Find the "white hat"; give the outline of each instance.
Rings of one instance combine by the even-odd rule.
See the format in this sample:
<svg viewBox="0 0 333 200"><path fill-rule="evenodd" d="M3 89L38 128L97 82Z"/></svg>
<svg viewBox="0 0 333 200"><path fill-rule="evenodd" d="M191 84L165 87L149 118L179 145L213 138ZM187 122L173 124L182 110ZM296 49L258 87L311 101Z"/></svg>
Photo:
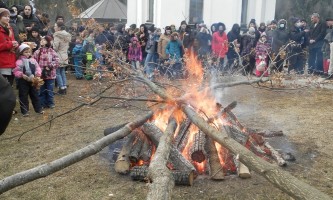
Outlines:
<svg viewBox="0 0 333 200"><path fill-rule="evenodd" d="M30 46L24 43L22 43L19 47L18 49L20 54L24 49L29 48L30 48Z"/></svg>

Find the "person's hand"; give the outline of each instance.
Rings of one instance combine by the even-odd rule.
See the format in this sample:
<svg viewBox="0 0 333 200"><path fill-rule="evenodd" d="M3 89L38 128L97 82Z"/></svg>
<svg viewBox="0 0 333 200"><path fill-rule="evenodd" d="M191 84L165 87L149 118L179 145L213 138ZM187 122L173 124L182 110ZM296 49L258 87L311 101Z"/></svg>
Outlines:
<svg viewBox="0 0 333 200"><path fill-rule="evenodd" d="M304 32L309 32L309 29L305 29Z"/></svg>
<svg viewBox="0 0 333 200"><path fill-rule="evenodd" d="M24 80L28 80L29 77L27 75L23 74L22 77Z"/></svg>
<svg viewBox="0 0 333 200"><path fill-rule="evenodd" d="M12 44L14 48L18 47L18 42L16 41L12 41Z"/></svg>
<svg viewBox="0 0 333 200"><path fill-rule="evenodd" d="M311 44L315 43L315 40L311 39L310 41L310 45Z"/></svg>
<svg viewBox="0 0 333 200"><path fill-rule="evenodd" d="M30 31L32 28L33 27L26 27L26 30Z"/></svg>

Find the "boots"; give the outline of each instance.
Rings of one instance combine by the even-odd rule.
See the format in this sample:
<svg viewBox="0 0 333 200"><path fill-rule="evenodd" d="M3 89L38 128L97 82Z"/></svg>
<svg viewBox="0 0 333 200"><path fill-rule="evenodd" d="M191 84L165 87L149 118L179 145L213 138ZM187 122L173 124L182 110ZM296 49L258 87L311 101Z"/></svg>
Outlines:
<svg viewBox="0 0 333 200"><path fill-rule="evenodd" d="M58 92L59 95L66 95L67 93L67 89L65 88L63 89L59 89Z"/></svg>

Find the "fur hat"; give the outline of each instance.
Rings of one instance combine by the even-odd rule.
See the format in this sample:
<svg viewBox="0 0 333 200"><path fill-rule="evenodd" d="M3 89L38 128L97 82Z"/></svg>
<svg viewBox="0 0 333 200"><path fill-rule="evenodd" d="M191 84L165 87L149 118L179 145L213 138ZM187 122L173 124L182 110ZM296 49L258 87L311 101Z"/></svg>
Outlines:
<svg viewBox="0 0 333 200"><path fill-rule="evenodd" d="M23 43L18 47L19 53L22 53L22 51L28 48L30 49L30 46L24 43Z"/></svg>
<svg viewBox="0 0 333 200"><path fill-rule="evenodd" d="M165 30L171 30L171 26L167 26L166 25Z"/></svg>
<svg viewBox="0 0 333 200"><path fill-rule="evenodd" d="M254 27L250 27L248 30L248 31L250 34L254 34L255 32L255 28Z"/></svg>
<svg viewBox="0 0 333 200"><path fill-rule="evenodd" d="M8 9L4 8L0 8L0 16L3 16L6 12L9 16L10 15L10 11Z"/></svg>

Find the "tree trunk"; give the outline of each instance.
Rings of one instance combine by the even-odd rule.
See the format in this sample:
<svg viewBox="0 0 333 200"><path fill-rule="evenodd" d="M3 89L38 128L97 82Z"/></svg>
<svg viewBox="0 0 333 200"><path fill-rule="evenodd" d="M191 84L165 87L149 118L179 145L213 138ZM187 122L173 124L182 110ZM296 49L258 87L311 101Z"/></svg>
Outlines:
<svg viewBox="0 0 333 200"><path fill-rule="evenodd" d="M207 152L205 150L206 136L203 132L199 130L196 134L195 132L193 143L189 150L190 151L189 154L190 155L192 160L199 163L204 162L207 156Z"/></svg>
<svg viewBox="0 0 333 200"><path fill-rule="evenodd" d="M208 139L209 147L209 156L210 174L210 178L214 180L222 180L224 179L224 175L223 168L220 162L217 149L216 150L215 142L210 138Z"/></svg>
<svg viewBox="0 0 333 200"><path fill-rule="evenodd" d="M183 156L173 145L171 148L171 152L169 157L169 161L170 161L172 165L172 169L181 170L186 170L196 171L193 165L186 159ZM163 134L161 130L158 127L151 123L145 123L142 127L143 132L150 138L155 145L156 146L160 145L159 144L159 141L161 137Z"/></svg>
<svg viewBox="0 0 333 200"><path fill-rule="evenodd" d="M127 141L123 144L122 149L119 154L114 166L114 168L117 173L124 174L128 174L130 169L131 163L129 159L129 154L133 146L133 144L137 135L137 131L133 131L129 136L127 139Z"/></svg>
<svg viewBox="0 0 333 200"><path fill-rule="evenodd" d="M171 173L175 182L175 185L192 186L195 177L193 172L192 171L188 171L172 170ZM147 182L148 180L148 167L146 166L136 166L131 169L130 175L133 180L139 181L143 181Z"/></svg>
<svg viewBox="0 0 333 200"><path fill-rule="evenodd" d="M158 199L171 199L172 191L175 183L170 171L167 167L167 163L169 156L172 144L172 139L175 131L177 127L177 123L174 119L170 119L167 127L165 132L160 139L159 144L151 162L149 168L148 178L153 182L149 185L149 189L147 199L155 200Z"/></svg>
<svg viewBox="0 0 333 200"><path fill-rule="evenodd" d="M9 190L37 179L45 177L80 161L84 159L97 153L110 144L126 136L132 132L135 128L139 127L149 119L153 116L153 112L149 112L148 114L144 116L139 118L135 121L128 124L119 130L109 135L104 137L93 143L83 148L61 158L46 164L44 164L28 170L20 172L11 176L5 178L0 181L0 194L1 194Z"/></svg>

